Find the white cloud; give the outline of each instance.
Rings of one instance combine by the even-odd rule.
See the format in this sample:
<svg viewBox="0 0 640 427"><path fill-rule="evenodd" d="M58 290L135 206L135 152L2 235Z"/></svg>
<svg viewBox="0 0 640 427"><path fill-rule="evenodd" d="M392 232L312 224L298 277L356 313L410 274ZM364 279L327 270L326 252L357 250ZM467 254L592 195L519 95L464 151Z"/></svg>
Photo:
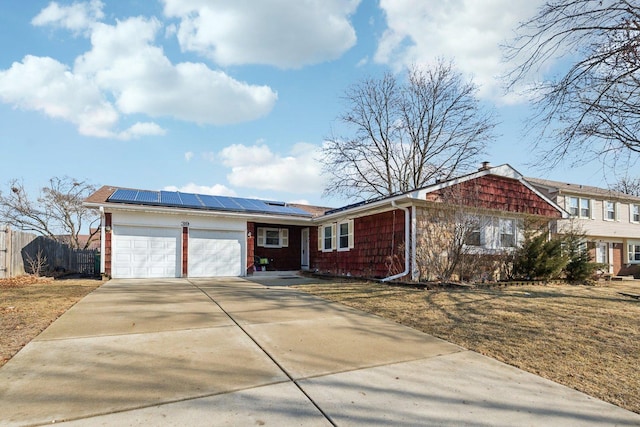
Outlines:
<svg viewBox="0 0 640 427"><path fill-rule="evenodd" d="M194 154L193 152L189 151L187 152L185 152L184 155L185 160L188 162L193 158Z"/></svg>
<svg viewBox="0 0 640 427"><path fill-rule="evenodd" d="M224 148L218 155L222 160L224 165L232 169L227 178L233 186L266 190L274 190L298 194L309 193L317 194L323 190L324 182L321 176L321 166L317 160L319 152L319 147L315 145L306 143L298 143L294 145L288 155L282 155L272 152L268 146L259 143L253 146L248 146L237 144Z"/></svg>
<svg viewBox="0 0 640 427"><path fill-rule="evenodd" d="M89 2L78 3L76 2L69 6L61 6L56 2L52 2L35 17L31 21L32 25L37 26L44 26L49 25L70 30L75 33L81 32L89 28L95 23L104 17L103 9L104 5L100 0L92 0Z"/></svg>
<svg viewBox="0 0 640 427"><path fill-rule="evenodd" d="M0 70L0 100L22 109L40 111L50 117L69 121L77 126L79 133L90 136L128 139L148 135L163 135L166 131L154 122L140 122L125 130L117 130L121 115L141 114L153 117L169 117L201 124L223 125L253 120L264 116L270 112L277 99L277 94L268 87L252 85L234 79L221 71L212 70L203 64L189 62L174 64L165 56L162 48L154 44L156 36L162 25L157 19L139 17L126 19L111 25L91 21L101 16L102 3L94 1L90 3L78 3L66 8L53 3L33 20L39 25L54 24L71 29L90 27L91 50L76 58L73 69L51 58L26 56L21 63L14 63L9 70Z"/></svg>
<svg viewBox="0 0 640 427"><path fill-rule="evenodd" d="M220 184L216 184L212 186L199 185L194 183L189 183L185 185L180 187L174 186L167 186L162 189L168 191L177 191L187 193L203 194L236 197L237 195L235 191L225 186Z"/></svg>
<svg viewBox="0 0 640 427"><path fill-rule="evenodd" d="M502 85L498 78L506 72L508 66L503 62L500 44L504 43L520 22L532 16L544 0L534 0L525 2L508 0L453 0L437 2L416 2L412 0L380 0L380 6L386 14L388 27L381 38L374 58L377 62L399 66L421 63L431 63L437 57L453 58L461 71L474 78L474 82L480 86L480 96L497 99L502 96Z"/></svg>
<svg viewBox="0 0 640 427"><path fill-rule="evenodd" d="M106 100L96 83L82 75L74 74L63 64L51 58L29 56L25 57L21 63L15 62L8 70L0 71L0 100L22 109L40 111L50 117L68 121L78 126L79 133L84 135L105 137L114 135L111 130L118 120L118 114L114 107Z"/></svg>
<svg viewBox="0 0 640 427"><path fill-rule="evenodd" d="M77 59L75 68L80 72L94 75L97 82L115 95L118 108L125 114L143 113L155 117L168 116L197 123L222 125L254 120L267 114L273 107L278 96L268 87L251 85L236 80L220 71L212 70L202 63L180 63L173 66L161 48L152 44L161 25L157 20L138 17L119 22L114 26L102 24L96 26L92 34L92 50Z"/></svg>
<svg viewBox="0 0 640 427"><path fill-rule="evenodd" d="M294 68L336 59L356 44L356 35L349 19L358 7L360 0L260 0L220 0L213 2L194 0L164 0L164 12L166 16L180 19L177 31L178 40L183 50L193 51L211 58L217 63L223 65L254 64L265 64L285 68Z"/></svg>
<svg viewBox="0 0 640 427"><path fill-rule="evenodd" d="M161 136L166 134L166 130L161 127L157 124L152 122L137 122L129 128L118 135L119 139L127 139L138 138L142 136Z"/></svg>

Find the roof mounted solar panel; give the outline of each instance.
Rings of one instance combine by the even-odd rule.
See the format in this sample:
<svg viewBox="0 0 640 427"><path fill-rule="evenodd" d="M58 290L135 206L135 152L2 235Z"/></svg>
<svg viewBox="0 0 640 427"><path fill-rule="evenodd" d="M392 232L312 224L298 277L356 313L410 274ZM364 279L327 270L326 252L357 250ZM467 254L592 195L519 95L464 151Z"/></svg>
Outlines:
<svg viewBox="0 0 640 427"><path fill-rule="evenodd" d="M133 202L136 200L136 196L139 190L121 189L117 189L108 199L108 201L125 202Z"/></svg>
<svg viewBox="0 0 640 427"><path fill-rule="evenodd" d="M243 210L240 205L236 202L235 202L233 198L224 196L215 196L215 197L220 204L222 204L223 208L231 210Z"/></svg>
<svg viewBox="0 0 640 427"><path fill-rule="evenodd" d="M138 202L147 203L159 203L160 201L160 196L159 192L153 191L141 191L143 190L139 191L136 197L136 201Z"/></svg>
<svg viewBox="0 0 640 427"><path fill-rule="evenodd" d="M206 195L200 195L199 197L202 202L203 206L207 208L224 208L224 205L218 200L218 196Z"/></svg>
<svg viewBox="0 0 640 427"><path fill-rule="evenodd" d="M222 196L204 195L167 191L154 191L123 189L116 189L108 199L109 202L115 202L133 204L165 206L202 209L214 211L228 211L248 213L278 214L283 215L292 215L308 217L312 215L301 209L288 206L283 202L274 202L261 200Z"/></svg>
<svg viewBox="0 0 640 427"><path fill-rule="evenodd" d="M182 206L184 204L183 203L178 192L160 191L160 203L165 204L178 206Z"/></svg>
<svg viewBox="0 0 640 427"><path fill-rule="evenodd" d="M196 194L186 193L178 193L180 198L182 202L182 206L189 207L201 208L205 207L201 200L200 199Z"/></svg>

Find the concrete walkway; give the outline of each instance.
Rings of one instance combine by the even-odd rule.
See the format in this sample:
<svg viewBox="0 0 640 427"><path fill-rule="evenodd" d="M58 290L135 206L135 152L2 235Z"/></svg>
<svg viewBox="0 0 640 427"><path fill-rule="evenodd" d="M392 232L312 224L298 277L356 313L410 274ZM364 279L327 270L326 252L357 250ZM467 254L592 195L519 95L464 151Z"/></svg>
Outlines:
<svg viewBox="0 0 640 427"><path fill-rule="evenodd" d="M398 324L302 293L281 285L307 279L266 279L259 283L239 279L112 280L84 298L0 369L0 425L41 425L68 421L69 426L232 425L376 426L458 425L499 426L530 425L588 426L597 425L640 426L640 416L565 387Z"/></svg>

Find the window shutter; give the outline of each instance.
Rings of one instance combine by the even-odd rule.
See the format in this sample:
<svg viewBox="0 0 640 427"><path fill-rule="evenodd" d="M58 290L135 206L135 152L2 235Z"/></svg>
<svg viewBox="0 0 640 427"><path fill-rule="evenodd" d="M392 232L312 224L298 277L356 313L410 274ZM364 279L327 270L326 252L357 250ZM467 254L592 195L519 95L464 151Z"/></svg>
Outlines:
<svg viewBox="0 0 640 427"><path fill-rule="evenodd" d="M633 207L634 205L630 203L629 206L629 221L632 222L633 222Z"/></svg>
<svg viewBox="0 0 640 427"><path fill-rule="evenodd" d="M332 223L331 226L331 249L334 250L337 248L336 241L337 228L337 224L336 223Z"/></svg>
<svg viewBox="0 0 640 427"><path fill-rule="evenodd" d="M595 201L592 199L589 200L589 205L590 215L592 220L596 218L595 215L595 211L594 209L595 205Z"/></svg>
<svg viewBox="0 0 640 427"><path fill-rule="evenodd" d="M318 251L321 251L323 248L323 226L319 226L318 229Z"/></svg>
<svg viewBox="0 0 640 427"><path fill-rule="evenodd" d="M279 230L280 236L280 243L281 247L288 247L289 234L289 230L285 228Z"/></svg>
<svg viewBox="0 0 640 427"><path fill-rule="evenodd" d="M354 248L354 220L352 219L348 221L348 245L349 249Z"/></svg>
<svg viewBox="0 0 640 427"><path fill-rule="evenodd" d="M620 220L620 207L621 207L619 202L615 202L614 207L615 205L615 219L618 223Z"/></svg>
<svg viewBox="0 0 640 427"><path fill-rule="evenodd" d="M263 228L258 228L257 231L257 246L264 247L265 243L265 229Z"/></svg>

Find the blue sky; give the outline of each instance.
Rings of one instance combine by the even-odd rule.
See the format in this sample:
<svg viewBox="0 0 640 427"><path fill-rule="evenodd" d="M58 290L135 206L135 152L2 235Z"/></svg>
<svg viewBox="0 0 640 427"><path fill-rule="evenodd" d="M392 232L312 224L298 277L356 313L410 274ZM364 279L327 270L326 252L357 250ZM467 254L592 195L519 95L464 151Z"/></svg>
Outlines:
<svg viewBox="0 0 640 427"><path fill-rule="evenodd" d="M498 46L510 37L519 22L532 15L541 1L483 0L432 1L374 0L162 0L66 2L0 0L0 190L10 179L19 178L32 191L47 183L49 177L66 175L93 183L154 190L165 189L340 206L346 201L335 198L321 198L324 183L317 157L323 141L339 124L335 119L345 109L341 96L349 85L386 71L401 72L406 65L432 63L436 57L452 58L461 71L479 85L482 102L497 111L499 137L490 144L485 158L494 165L508 163L525 175L604 187L616 178L606 176L598 162L579 167L559 167L549 172L531 164L533 136L524 137L521 129L530 111L525 99L503 93L498 76L506 71Z"/></svg>

